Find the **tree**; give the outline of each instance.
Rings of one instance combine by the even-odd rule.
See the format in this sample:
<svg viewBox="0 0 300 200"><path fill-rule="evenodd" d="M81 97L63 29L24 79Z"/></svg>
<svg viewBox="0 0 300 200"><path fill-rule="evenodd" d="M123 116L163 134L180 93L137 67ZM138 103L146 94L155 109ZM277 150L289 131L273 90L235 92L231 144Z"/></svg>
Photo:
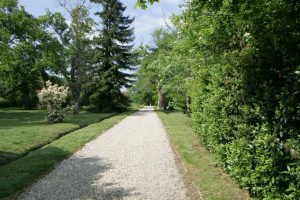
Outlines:
<svg viewBox="0 0 300 200"><path fill-rule="evenodd" d="M138 66L138 70L135 74L136 80L131 88L130 87L131 93L131 97L134 102L138 104L145 105L154 105L157 101L157 93L156 89L157 75L156 68L147 67L156 59L156 58L152 48L151 48L147 45L142 45L142 44L134 51L136 52L138 61L137 62Z"/></svg>
<svg viewBox="0 0 300 200"><path fill-rule="evenodd" d="M150 4L151 5L156 2L160 2L160 0L139 0L137 1L135 6L137 7L138 6L142 8L142 9L146 9L147 8L147 4Z"/></svg>
<svg viewBox="0 0 300 200"><path fill-rule="evenodd" d="M2 80L7 87L11 95L15 98L20 96L20 100L24 108L27 109L34 107L37 102L36 91L42 87L43 81L43 74L46 74L45 69L50 69L55 63L55 58L59 57L55 49L58 43L57 40L45 31L43 23L38 19L26 12L24 8L18 6L17 1L13 1L3 0L0 5L0 30L1 34L0 39L0 75Z"/></svg>
<svg viewBox="0 0 300 200"><path fill-rule="evenodd" d="M187 91L187 85L188 81L191 77L190 61L186 56L185 51L181 50L183 43L179 40L177 29L171 30L158 29L153 34L153 40L155 44L152 48L142 48L145 52L140 59L140 63L139 70L137 74L137 81L134 86L135 95L139 95L142 99L138 101L145 100L147 104L149 101L153 103L154 98L157 102L157 106L161 109L172 108L181 109L188 113L189 105L189 99Z"/></svg>
<svg viewBox="0 0 300 200"><path fill-rule="evenodd" d="M89 16L88 10L85 5L86 0L82 0L78 1L73 7L68 0L59 0L60 4L69 14L71 18L71 22L68 26L65 21L61 21L61 16L56 15L56 30L60 30L62 34L65 31L68 39L64 38L63 39L64 35L57 32L60 37L63 44L67 50L69 58L66 59L68 64L64 74L68 82L69 86L71 90L73 106L73 114L79 114L80 105L81 99L82 85L84 84L86 71L91 67L90 61L92 52L90 51L91 47L91 36L93 33L93 27L95 23Z"/></svg>
<svg viewBox="0 0 300 200"><path fill-rule="evenodd" d="M133 45L129 44L134 41L133 30L130 26L134 19L123 15L126 8L119 0L92 0L92 2L102 5L102 11L94 13L101 18L102 28L99 35L95 39L95 49L97 53L95 63L96 73L93 82L93 90L89 100L95 105L97 110L101 111L116 110L120 110L125 109L128 103L128 99L121 91L122 88L126 88L130 86L132 76L129 71L134 69L134 58L132 52Z"/></svg>

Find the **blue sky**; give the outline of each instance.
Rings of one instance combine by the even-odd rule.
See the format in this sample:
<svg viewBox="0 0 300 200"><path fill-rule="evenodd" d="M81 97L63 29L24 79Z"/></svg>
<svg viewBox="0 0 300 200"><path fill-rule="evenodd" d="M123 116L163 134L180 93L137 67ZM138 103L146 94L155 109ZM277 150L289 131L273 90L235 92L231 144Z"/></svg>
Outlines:
<svg viewBox="0 0 300 200"><path fill-rule="evenodd" d="M184 1L182 0L163 0L158 5L157 3L151 6L147 9L143 10L139 8L134 8L134 3L135 5L136 0L121 0L127 7L126 14L136 18L134 23L132 24L135 29L135 35L136 37L135 44L138 45L142 42L145 43L151 43L151 34L155 29L160 27L165 26L166 22L169 23L168 17L172 15L172 14L176 14L180 13L180 9L178 5ZM48 9L53 12L58 11L65 13L63 9L59 5L56 0L19 0L20 4L24 6L28 12L36 16L43 15L46 11ZM94 6L91 10L92 14L96 9Z"/></svg>

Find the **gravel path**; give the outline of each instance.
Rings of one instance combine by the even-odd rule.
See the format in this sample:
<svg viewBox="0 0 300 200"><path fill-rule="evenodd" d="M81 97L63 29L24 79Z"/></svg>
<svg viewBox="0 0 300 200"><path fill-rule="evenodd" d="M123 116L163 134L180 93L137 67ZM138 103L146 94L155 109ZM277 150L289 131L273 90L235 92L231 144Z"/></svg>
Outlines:
<svg viewBox="0 0 300 200"><path fill-rule="evenodd" d="M183 200L187 199L187 192L175 161L175 156L171 148L164 128L158 117L151 107L147 107L126 118L97 138L89 143L82 149L69 158L65 160L60 164L49 174L19 195L18 199L58 200L77 199L120 199Z"/></svg>

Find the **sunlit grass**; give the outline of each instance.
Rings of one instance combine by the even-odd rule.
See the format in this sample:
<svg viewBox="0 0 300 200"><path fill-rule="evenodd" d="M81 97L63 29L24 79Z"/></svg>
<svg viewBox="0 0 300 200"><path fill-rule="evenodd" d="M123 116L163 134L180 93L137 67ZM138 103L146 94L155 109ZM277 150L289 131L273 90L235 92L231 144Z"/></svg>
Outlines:
<svg viewBox="0 0 300 200"><path fill-rule="evenodd" d="M10 109L0 109L0 166L8 163L26 154L31 151L41 147L68 133L90 124L101 121L101 120L113 115L115 113L91 113L83 111L80 115L68 115L64 123L50 124L44 121L46 115L44 110L34 110L30 111L26 110Z"/></svg>
<svg viewBox="0 0 300 200"><path fill-rule="evenodd" d="M199 141L195 133L193 132L191 119L182 113L178 112L173 112L167 113L161 112L157 112L163 123L169 135L170 141L173 145L178 153L187 170L188 181L195 186L205 199L210 200L246 200L250 198L247 192L240 189L236 183L219 167L217 167L213 154L207 151L203 145Z"/></svg>
<svg viewBox="0 0 300 200"><path fill-rule="evenodd" d="M33 151L29 154L6 165L0 167L0 198L9 196L13 194L19 190L30 184L39 177L44 174L50 171L55 165L57 163L75 152L79 149L85 144L111 127L122 119L126 117L129 113L123 113L104 120L98 123L93 124L68 134L53 142L37 150Z"/></svg>

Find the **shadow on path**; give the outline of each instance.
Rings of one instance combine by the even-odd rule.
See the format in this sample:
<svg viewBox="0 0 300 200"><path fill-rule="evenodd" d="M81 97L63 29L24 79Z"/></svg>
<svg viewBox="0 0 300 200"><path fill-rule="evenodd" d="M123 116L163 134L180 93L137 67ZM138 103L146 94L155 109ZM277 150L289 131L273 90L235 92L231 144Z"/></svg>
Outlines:
<svg viewBox="0 0 300 200"><path fill-rule="evenodd" d="M104 159L97 157L80 157L75 155L66 161L55 170L53 174L50 175L52 181L51 186L55 187L50 192L54 191L55 195L51 199L113 199L120 199L124 197L137 195L137 193L134 193L134 188L125 188L120 185L116 182L109 182L105 183L101 182L102 174L109 170L113 167L110 163L105 162Z"/></svg>
<svg viewBox="0 0 300 200"><path fill-rule="evenodd" d="M154 110L152 106L147 106L143 108L132 114L131 116L145 116L147 113L154 112Z"/></svg>
<svg viewBox="0 0 300 200"><path fill-rule="evenodd" d="M135 192L135 188L127 188L114 181L108 182L101 181L102 174L113 168L113 167L110 163L99 157L93 156L95 157L77 156L76 154L58 164L54 170L34 183L16 196L11 197L11 199L39 199L44 200L79 199L121 199L125 197L139 195ZM31 184L35 179L48 172L58 160L69 155L69 151L65 151L61 148L51 147L46 147L30 154L7 165L0 167L0 198L10 195L12 192Z"/></svg>

